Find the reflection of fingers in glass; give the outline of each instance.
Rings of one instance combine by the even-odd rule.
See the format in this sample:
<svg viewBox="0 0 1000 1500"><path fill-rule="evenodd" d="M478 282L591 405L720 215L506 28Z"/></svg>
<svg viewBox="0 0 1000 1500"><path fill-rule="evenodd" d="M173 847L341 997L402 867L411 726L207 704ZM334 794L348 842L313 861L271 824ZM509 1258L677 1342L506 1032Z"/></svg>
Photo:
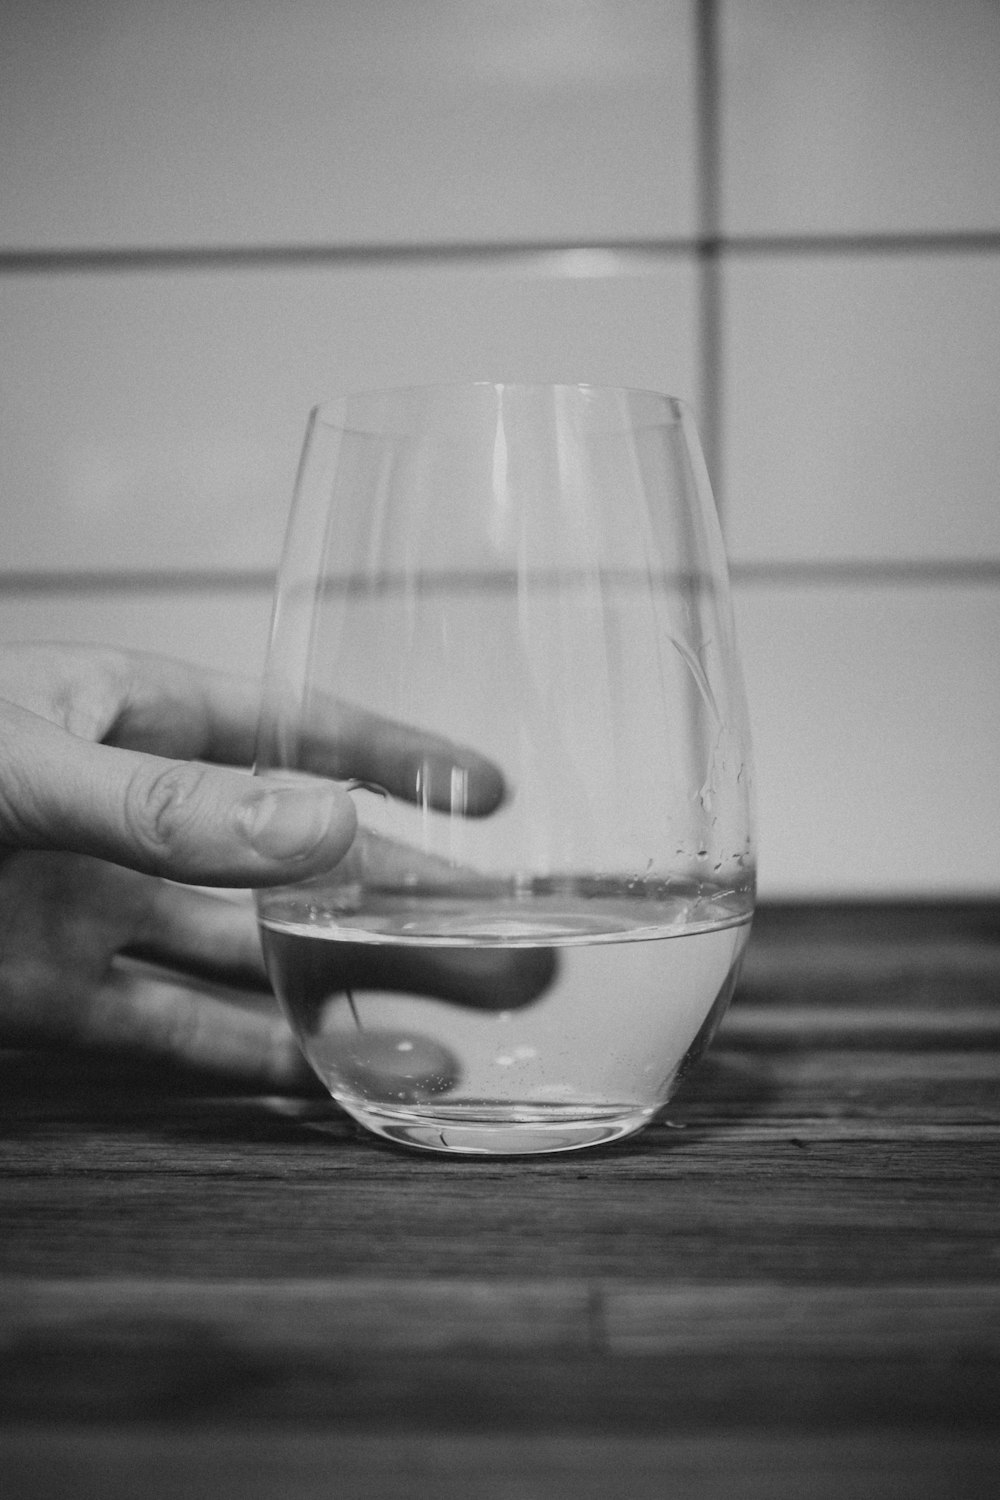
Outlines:
<svg viewBox="0 0 1000 1500"><path fill-rule="evenodd" d="M372 990L429 997L472 1009L503 1011L520 1009L531 1005L550 988L557 974L558 955L553 948L511 949L464 948L423 950L415 946L397 946L339 941L306 943L275 930L269 934L270 967L278 995L283 996L285 972L294 969L295 1005L299 1020L309 1032L315 1029L315 1018L334 994Z"/></svg>
<svg viewBox="0 0 1000 1500"><path fill-rule="evenodd" d="M338 1034L336 1038L319 1037L311 1047L312 1063L322 1075L336 1081L337 1091L350 1090L366 1098L386 1100L401 1104L415 1104L451 1091L461 1079L458 1059L446 1048L431 1038L410 1030L358 1028L351 1037Z"/></svg>
<svg viewBox="0 0 1000 1500"><path fill-rule="evenodd" d="M313 710L301 736L299 768L321 775L350 778L427 807L457 815L476 817L491 814L505 797L504 779L497 766L483 755L447 739L324 697Z"/></svg>
<svg viewBox="0 0 1000 1500"><path fill-rule="evenodd" d="M423 950L413 947L396 947L367 944L338 943L340 981L351 990L378 989L399 993L416 993L471 1008L496 1011L513 1010L531 1005L550 987L556 975L557 957L555 949L479 949Z"/></svg>

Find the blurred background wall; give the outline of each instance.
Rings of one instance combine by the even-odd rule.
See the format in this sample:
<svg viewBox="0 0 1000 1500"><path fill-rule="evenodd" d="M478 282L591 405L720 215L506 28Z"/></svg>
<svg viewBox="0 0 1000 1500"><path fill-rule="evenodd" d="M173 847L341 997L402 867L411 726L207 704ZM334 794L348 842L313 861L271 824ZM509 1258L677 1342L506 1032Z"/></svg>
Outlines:
<svg viewBox="0 0 1000 1500"><path fill-rule="evenodd" d="M266 645L270 588L308 408L345 389L462 378L618 383L664 389L694 404L724 519L756 739L764 896L996 894L1000 872L1000 3L988 0L0 0L0 505L0 637L115 641L256 673Z"/></svg>

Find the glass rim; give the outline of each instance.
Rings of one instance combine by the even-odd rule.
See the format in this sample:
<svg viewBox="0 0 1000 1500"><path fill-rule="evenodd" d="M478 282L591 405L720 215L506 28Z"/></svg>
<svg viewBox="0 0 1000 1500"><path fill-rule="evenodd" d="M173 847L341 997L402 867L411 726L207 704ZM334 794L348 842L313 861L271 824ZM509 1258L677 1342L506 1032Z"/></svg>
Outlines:
<svg viewBox="0 0 1000 1500"><path fill-rule="evenodd" d="M539 393L571 392L580 395L590 394L597 398L632 398L658 403L671 412L673 422L694 418L693 405L689 400L655 388L594 382L497 381L481 379L406 384L391 386L350 389L317 402L311 408L310 415L312 419L325 425L339 426L338 417L354 402L375 402L419 396L442 396L449 393L470 393L476 391Z"/></svg>

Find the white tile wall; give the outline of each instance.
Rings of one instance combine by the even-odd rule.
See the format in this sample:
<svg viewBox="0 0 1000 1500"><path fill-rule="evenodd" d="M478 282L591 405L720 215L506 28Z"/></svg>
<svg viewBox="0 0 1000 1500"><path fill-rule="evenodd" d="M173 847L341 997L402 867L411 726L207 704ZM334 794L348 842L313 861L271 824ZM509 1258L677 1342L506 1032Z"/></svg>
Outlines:
<svg viewBox="0 0 1000 1500"><path fill-rule="evenodd" d="M0 370L0 452L4 457L4 562L7 569L271 567L276 563L307 415L312 406L343 390L465 379L563 381L650 386L698 402L696 275L693 260L632 261L559 254L527 260L524 268L474 262L466 266L278 269L20 275L0 279L0 321L5 329L5 354Z"/></svg>
<svg viewBox="0 0 1000 1500"><path fill-rule="evenodd" d="M1000 254L821 255L735 259L725 269L724 463L727 524L731 554L735 560L931 560L1000 556Z"/></svg>
<svg viewBox="0 0 1000 1500"><path fill-rule="evenodd" d="M40 591L9 593L0 590L0 642L47 640L80 644L109 644L133 650L150 652L258 678L264 666L271 612L271 588L263 586L209 593L179 589L144 589L96 588L65 592Z"/></svg>
<svg viewBox="0 0 1000 1500"><path fill-rule="evenodd" d="M341 389L443 378L589 380L658 386L692 399L706 428L716 415L742 644L757 742L764 896L1000 893L1000 585L983 582L1000 562L1000 172L1000 9L995 0L719 0L720 295L699 268L698 81L709 78L697 0L208 0L6 0L0 11L0 636L108 640L256 673L264 657L269 588L308 406ZM4 251L381 245L396 249L459 242L473 248L469 260L189 265L172 271L139 261L87 272L15 270ZM128 584L143 571L196 568L234 575L216 589ZM953 562L953 584L886 583L886 563ZM844 585L795 586L787 567L835 562L856 570ZM632 246L618 256L581 248L551 259L526 253L545 240ZM915 236L905 255L875 238L861 254L844 236ZM981 233L975 254L920 236ZM63 586L30 585L31 572L62 574ZM112 574L100 587L73 578L80 569ZM653 256L645 240L691 240ZM521 248L508 261L486 251L499 243Z"/></svg>
<svg viewBox="0 0 1000 1500"><path fill-rule="evenodd" d="M2 244L15 247L493 241L689 234L694 229L693 0L417 0L159 0L6 0L0 21Z"/></svg>
<svg viewBox="0 0 1000 1500"><path fill-rule="evenodd" d="M722 217L725 232L754 234L990 230L1000 227L1000 9L995 0L720 0L722 98Z"/></svg>
<svg viewBox="0 0 1000 1500"><path fill-rule="evenodd" d="M966 895L1000 888L1000 703L1000 592L996 588L854 587L835 589L772 587L736 589L737 626L743 652L754 729L761 836L761 891L768 896Z"/></svg>

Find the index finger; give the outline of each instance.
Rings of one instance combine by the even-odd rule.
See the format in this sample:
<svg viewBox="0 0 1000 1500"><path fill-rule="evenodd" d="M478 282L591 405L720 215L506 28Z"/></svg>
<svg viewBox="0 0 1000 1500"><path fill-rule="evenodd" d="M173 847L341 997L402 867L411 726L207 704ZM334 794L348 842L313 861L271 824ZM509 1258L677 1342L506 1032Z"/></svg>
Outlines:
<svg viewBox="0 0 1000 1500"><path fill-rule="evenodd" d="M493 812L504 799L505 787L501 770L487 757L444 736L378 715L330 695L319 695L301 714L294 766L280 766L340 780L358 779L422 806L462 816L482 816ZM236 758L242 764L261 750L258 738L259 690L254 682L217 673L201 673L200 688L205 709L206 757L216 759ZM279 769L271 763L265 769Z"/></svg>
<svg viewBox="0 0 1000 1500"><path fill-rule="evenodd" d="M301 769L336 778L357 779L416 804L462 816L482 816L495 810L505 797L503 775L494 763L476 751L445 738L377 715L335 699L323 699L315 705L304 726L299 753Z"/></svg>
<svg viewBox="0 0 1000 1500"><path fill-rule="evenodd" d="M229 765L252 765L257 749L262 686L257 680L149 654L105 649L36 645L11 652L14 681L24 686L9 695L72 732L111 745L177 759L196 759ZM464 816L480 816L493 811L505 797L503 775L490 759L441 735L394 721L325 694L303 711L294 764L265 753L266 769L302 770L333 779L360 779L418 804Z"/></svg>

